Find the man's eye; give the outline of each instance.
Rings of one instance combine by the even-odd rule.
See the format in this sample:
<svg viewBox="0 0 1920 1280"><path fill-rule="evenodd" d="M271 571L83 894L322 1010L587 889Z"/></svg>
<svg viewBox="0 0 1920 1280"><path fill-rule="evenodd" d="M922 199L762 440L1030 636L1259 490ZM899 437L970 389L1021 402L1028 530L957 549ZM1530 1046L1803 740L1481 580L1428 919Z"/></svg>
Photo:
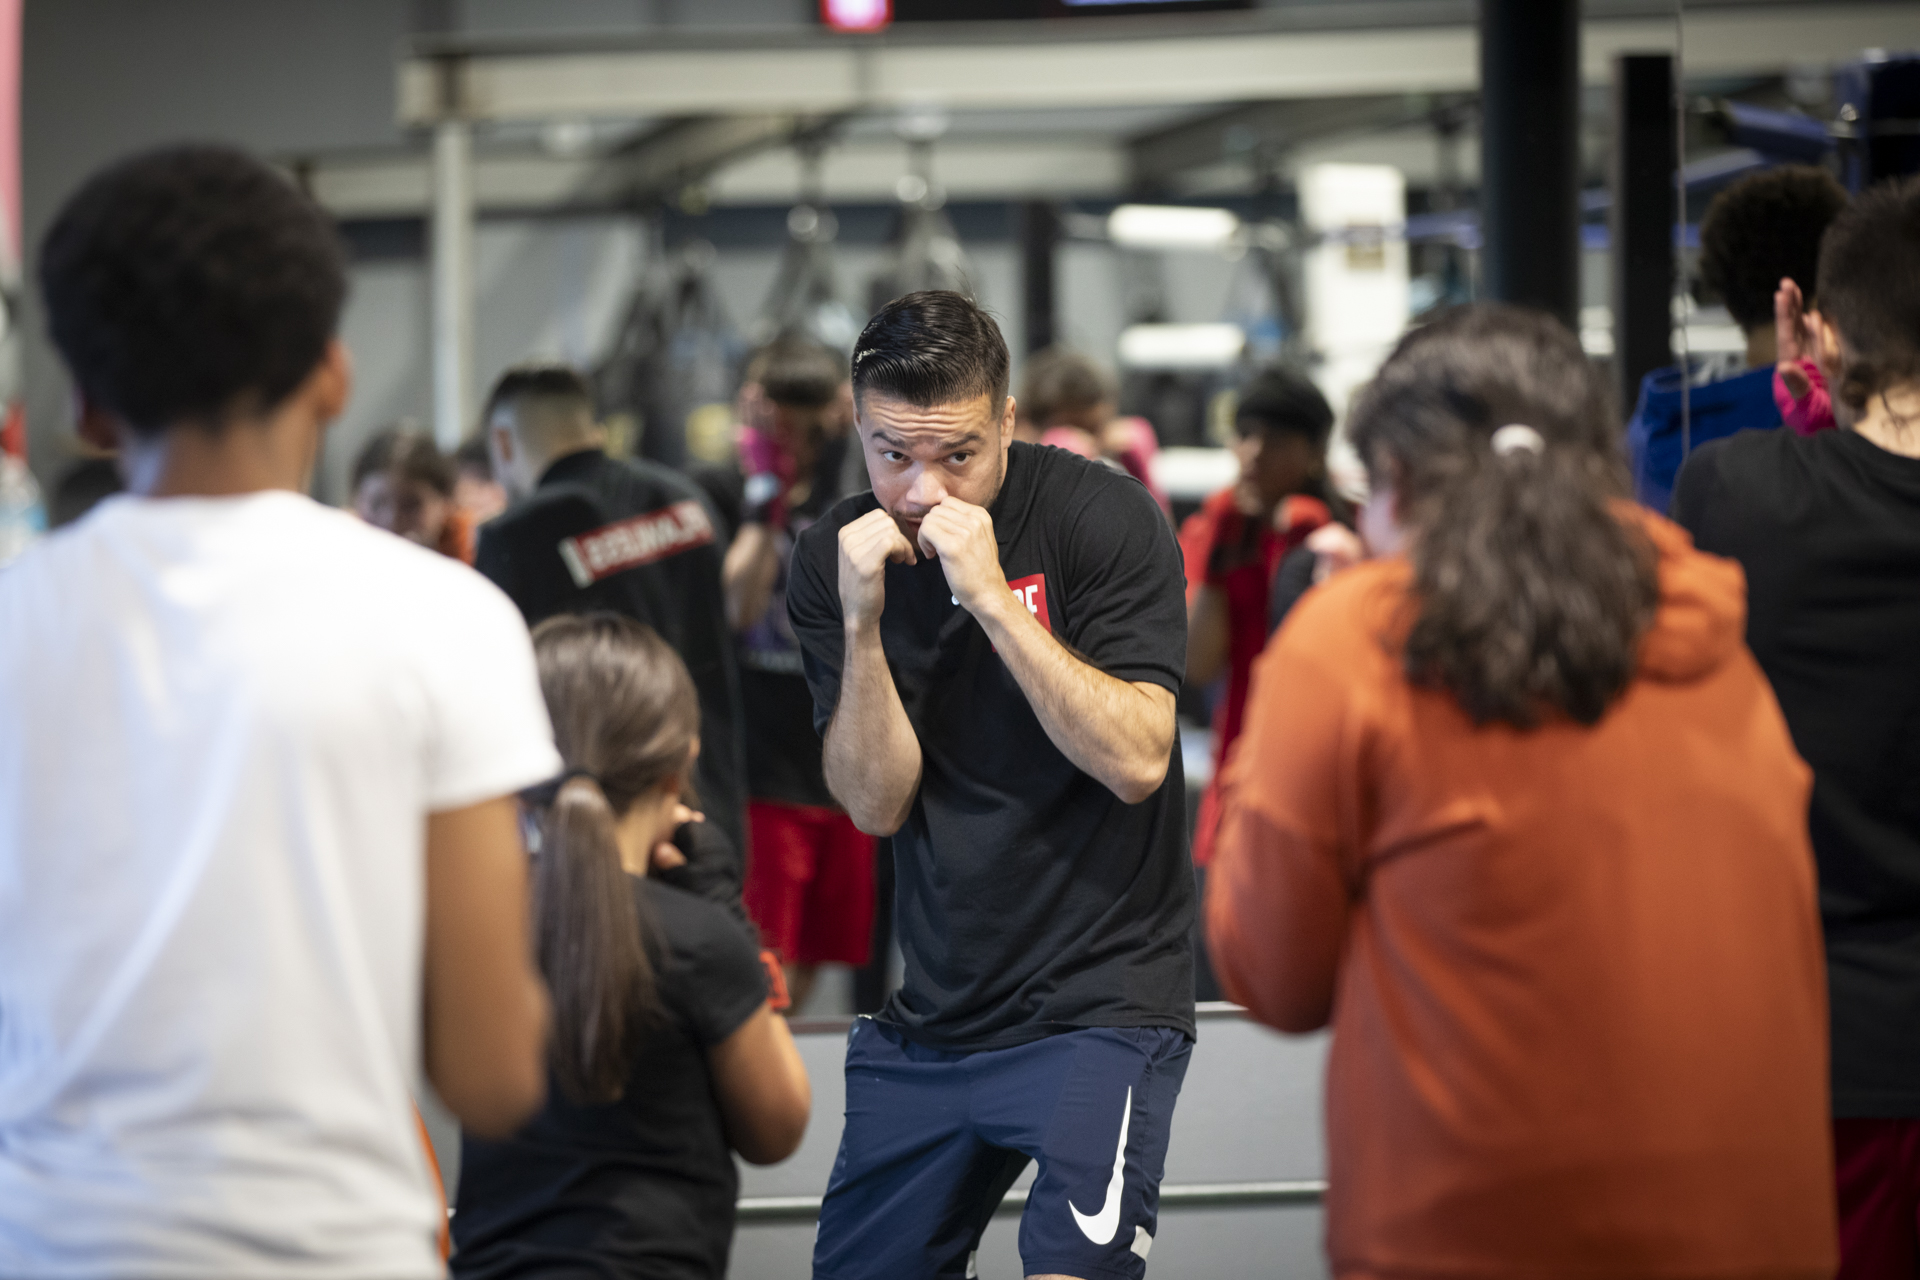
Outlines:
<svg viewBox="0 0 1920 1280"><path fill-rule="evenodd" d="M905 461L905 456L897 451L887 450L883 450L881 455L884 460L890 463L896 463Z"/></svg>
<svg viewBox="0 0 1920 1280"><path fill-rule="evenodd" d="M964 464L972 456L971 453L963 452L950 455L949 462L956 464Z"/></svg>

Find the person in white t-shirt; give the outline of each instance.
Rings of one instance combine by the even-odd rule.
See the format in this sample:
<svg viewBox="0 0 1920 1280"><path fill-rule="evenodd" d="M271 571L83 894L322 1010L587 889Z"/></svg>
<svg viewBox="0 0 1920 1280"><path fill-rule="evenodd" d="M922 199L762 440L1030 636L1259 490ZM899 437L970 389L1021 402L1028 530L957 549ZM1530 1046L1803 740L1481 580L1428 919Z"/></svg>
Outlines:
<svg viewBox="0 0 1920 1280"><path fill-rule="evenodd" d="M39 266L52 335L75 379L84 437L118 449L129 488L0 572L0 1276L438 1278L442 1216L410 1098L420 1067L468 1130L506 1135L543 1100L547 998L529 951L526 870L514 794L560 770L525 628L510 601L471 569L303 497L324 432L349 395L350 361L335 332L346 286L342 253L325 216L269 167L231 149L189 148L140 155L99 173L67 204L46 239Z"/></svg>

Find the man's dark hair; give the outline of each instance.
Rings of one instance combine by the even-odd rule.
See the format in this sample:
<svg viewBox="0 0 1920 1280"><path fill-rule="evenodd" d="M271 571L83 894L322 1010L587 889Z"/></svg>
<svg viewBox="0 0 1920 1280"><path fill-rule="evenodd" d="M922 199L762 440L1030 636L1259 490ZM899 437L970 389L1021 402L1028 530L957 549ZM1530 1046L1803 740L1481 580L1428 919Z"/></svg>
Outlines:
<svg viewBox="0 0 1920 1280"><path fill-rule="evenodd" d="M139 154L98 172L66 203L43 242L38 268L51 334L82 394L136 431L151 435L185 423L216 431L237 415L265 413L281 403L315 370L335 333L346 292L345 259L340 241L327 217L278 172L238 149L193 145Z"/></svg>
<svg viewBox="0 0 1920 1280"><path fill-rule="evenodd" d="M1847 193L1825 169L1808 166L1782 166L1745 177L1720 193L1710 202L1700 226L1702 280L1709 291L1723 301L1735 322L1746 331L1773 324L1773 298L1782 278L1792 278L1811 305L1816 295L1816 272L1822 233L1847 205Z"/></svg>
<svg viewBox="0 0 1920 1280"><path fill-rule="evenodd" d="M397 475L409 481L422 484L442 495L450 497L454 491L457 475L453 460L439 450L432 438L415 428L401 424L383 429L370 438L353 463L350 480L351 490L356 494L365 480L372 475Z"/></svg>
<svg viewBox="0 0 1920 1280"><path fill-rule="evenodd" d="M1235 428L1240 435L1287 433L1303 436L1317 447L1324 448L1332 431L1334 415L1331 407L1318 387L1303 373L1286 365L1272 365L1258 372L1240 393L1235 410Z"/></svg>
<svg viewBox="0 0 1920 1280"><path fill-rule="evenodd" d="M497 379L489 394L482 417L483 422L489 421L497 409L504 405L526 400L575 402L591 413L595 405L595 395L586 378L574 367L561 363L530 363L510 368Z"/></svg>
<svg viewBox="0 0 1920 1280"><path fill-rule="evenodd" d="M1819 259L1820 311L1835 326L1848 349L1833 393L1857 413L1864 413L1871 398L1904 383L1920 383L1920 177L1882 183L1859 196L1828 230Z"/></svg>
<svg viewBox="0 0 1920 1280"><path fill-rule="evenodd" d="M1088 410L1099 404L1115 400L1117 395L1111 376L1089 356L1062 347L1049 347L1029 357L1023 372L1020 407L1030 421L1042 427L1059 414Z"/></svg>
<svg viewBox="0 0 1920 1280"><path fill-rule="evenodd" d="M870 391L923 408L986 396L998 407L1008 394L1009 356L1005 341L994 318L963 294L951 291L923 291L907 294L887 304L868 322L855 344L851 359L852 385L856 403Z"/></svg>
<svg viewBox="0 0 1920 1280"><path fill-rule="evenodd" d="M807 409L824 408L833 402L847 378L846 359L829 347L804 336L786 336L775 340L757 352L749 363L749 379L758 382L769 400L784 407Z"/></svg>

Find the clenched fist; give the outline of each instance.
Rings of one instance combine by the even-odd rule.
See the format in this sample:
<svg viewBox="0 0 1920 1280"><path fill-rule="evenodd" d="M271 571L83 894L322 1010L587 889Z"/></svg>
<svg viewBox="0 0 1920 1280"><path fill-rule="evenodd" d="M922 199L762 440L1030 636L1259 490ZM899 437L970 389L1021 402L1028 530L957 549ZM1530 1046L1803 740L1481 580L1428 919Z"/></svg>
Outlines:
<svg viewBox="0 0 1920 1280"><path fill-rule="evenodd" d="M988 510L949 496L936 505L923 519L917 536L922 551L939 560L954 599L978 619L984 608L1008 606L1012 597L1000 562L998 544Z"/></svg>
<svg viewBox="0 0 1920 1280"><path fill-rule="evenodd" d="M915 550L886 510L877 509L843 527L839 534L838 584L844 622L848 627L859 628L877 625L885 605L885 568L889 562L917 563Z"/></svg>

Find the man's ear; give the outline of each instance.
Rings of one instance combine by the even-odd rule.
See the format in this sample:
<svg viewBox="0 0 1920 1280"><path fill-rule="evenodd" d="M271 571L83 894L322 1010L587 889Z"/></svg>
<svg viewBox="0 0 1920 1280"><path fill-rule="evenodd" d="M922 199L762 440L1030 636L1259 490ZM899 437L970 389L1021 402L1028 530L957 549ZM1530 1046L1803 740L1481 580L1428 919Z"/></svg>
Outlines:
<svg viewBox="0 0 1920 1280"><path fill-rule="evenodd" d="M1838 329L1817 311L1808 312L1807 318L1814 337L1815 350L1810 354L1830 381L1839 376L1844 363Z"/></svg>
<svg viewBox="0 0 1920 1280"><path fill-rule="evenodd" d="M339 337L330 340L311 378L312 401L316 418L322 426L330 424L343 413L350 398L353 384L353 361L350 353Z"/></svg>
<svg viewBox="0 0 1920 1280"><path fill-rule="evenodd" d="M516 453L513 433L507 427L495 425L488 428L492 451L497 465L503 470L513 462Z"/></svg>
<svg viewBox="0 0 1920 1280"><path fill-rule="evenodd" d="M1014 438L1017 422L1017 404L1015 396L1007 395L1000 425L1001 441L1003 452L1007 450Z"/></svg>
<svg viewBox="0 0 1920 1280"><path fill-rule="evenodd" d="M106 453L116 453L121 447L120 423L118 417L105 409L81 391L75 390L76 425L76 433L88 446Z"/></svg>

